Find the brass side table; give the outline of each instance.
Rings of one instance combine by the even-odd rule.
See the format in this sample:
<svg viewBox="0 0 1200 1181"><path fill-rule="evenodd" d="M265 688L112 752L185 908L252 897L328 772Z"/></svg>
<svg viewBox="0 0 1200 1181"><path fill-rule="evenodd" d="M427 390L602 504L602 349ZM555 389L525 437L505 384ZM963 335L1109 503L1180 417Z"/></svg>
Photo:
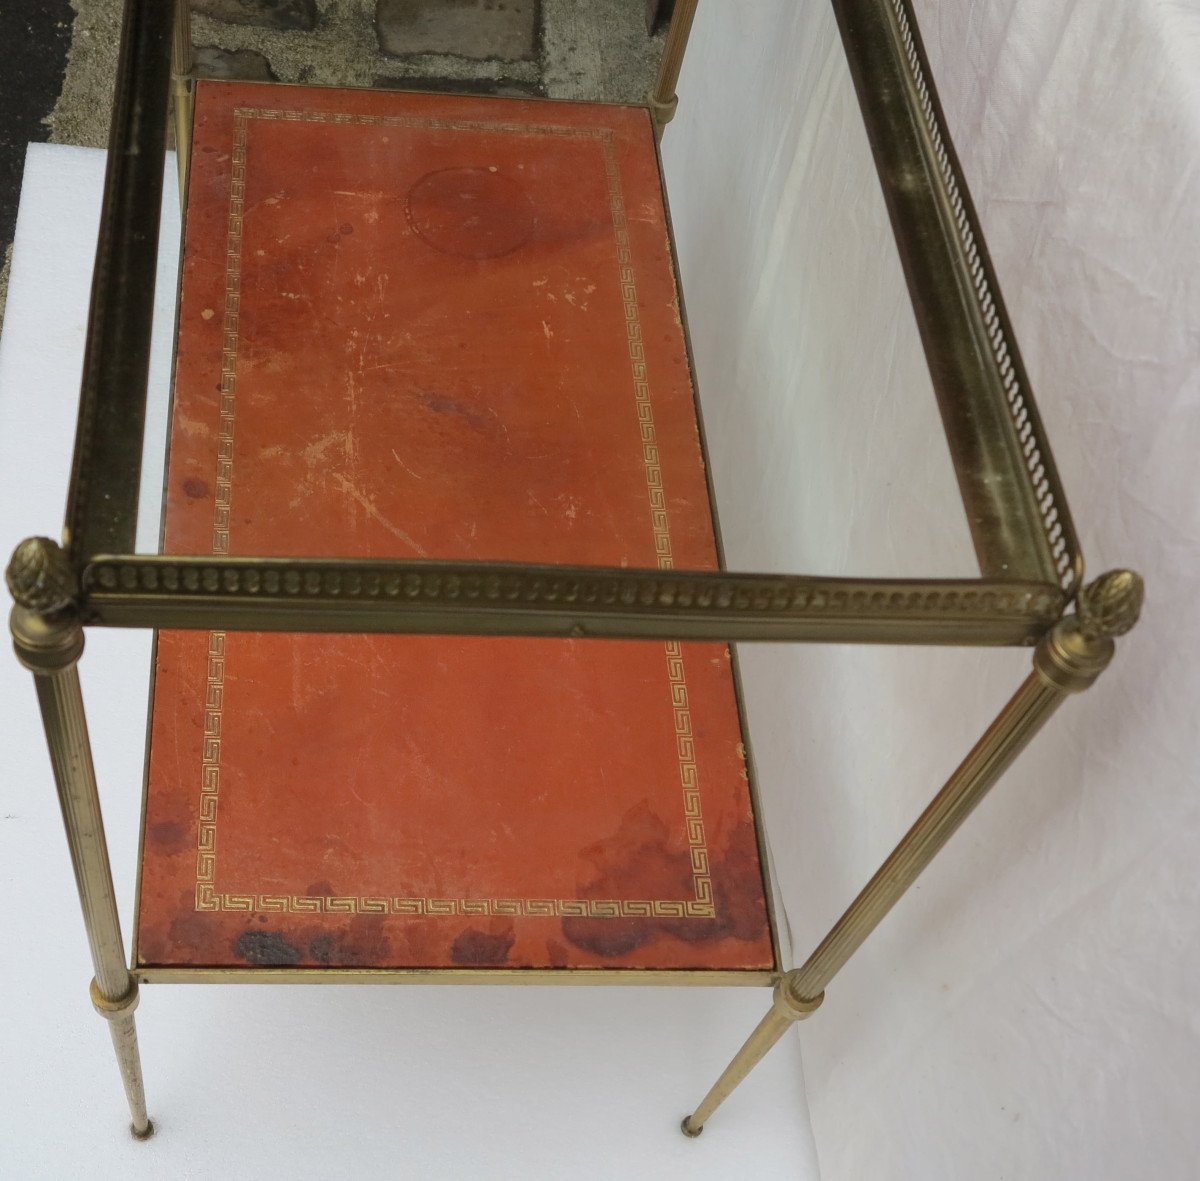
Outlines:
<svg viewBox="0 0 1200 1181"><path fill-rule="evenodd" d="M682 1128L692 1137L791 1024L815 1012L834 976L1063 701L1091 686L1113 657L1115 639L1135 625L1142 600L1142 581L1132 571L1112 571L1085 585L1078 541L974 211L947 133L909 0L833 0L900 253L979 564L978 578L951 580L825 578L675 567L668 548L646 567L359 556L234 556L227 544L196 552L134 553L161 177L171 95L181 170L186 176L196 100L186 6L127 0L78 428L63 544L36 537L18 545L6 575L16 605L10 622L18 659L33 673L95 969L91 1001L109 1023L138 1138L150 1136L134 1023L139 981L250 979L445 979L457 970L424 965L321 969L280 958L279 944L262 938L248 968L153 965L123 949L77 671L85 627L134 627L210 634L325 633L639 641L666 646L670 662L684 645L758 641L1021 646L1033 649L1033 669L992 724L818 947L800 966L785 970L773 939L769 966L745 971L743 982L774 986L769 1012ZM677 0L659 80L645 107L659 134L676 108L675 86L696 3ZM471 259L499 257L518 249L506 239L524 207L514 198L508 215L473 241ZM349 99L325 121L412 127L417 116L365 114ZM242 288L229 287L221 314L234 337ZM632 971L588 973L588 980L642 983L648 976ZM643 383L640 337L629 336L634 366L621 380ZM228 185L240 204L246 161L234 155ZM473 978L515 983L525 969L484 969ZM436 240L443 223L412 214L413 232ZM472 185L499 184L478 176L454 188L455 199L474 199ZM637 921L679 924L680 912L652 911ZM698 917L714 918L722 901L697 897ZM248 911L280 909L261 894L248 898ZM228 248L241 251L241 204ZM277 119L304 122L303 111L279 108ZM616 210L616 164L604 199ZM564 122L538 127L538 134L565 135ZM716 970L686 982L730 982ZM455 116L450 123L479 130L479 118ZM639 302L627 281L626 309ZM312 909L329 909L318 890ZM584 136L606 144L604 129Z"/></svg>

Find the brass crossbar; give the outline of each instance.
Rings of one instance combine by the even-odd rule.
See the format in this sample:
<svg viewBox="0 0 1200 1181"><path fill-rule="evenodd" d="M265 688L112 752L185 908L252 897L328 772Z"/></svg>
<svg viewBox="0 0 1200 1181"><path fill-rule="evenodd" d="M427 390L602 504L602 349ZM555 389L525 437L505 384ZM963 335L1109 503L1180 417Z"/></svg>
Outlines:
<svg viewBox="0 0 1200 1181"><path fill-rule="evenodd" d="M377 632L699 640L1032 645L1064 611L1064 595L1054 585L1007 582L826 579L700 571L511 565L498 563L149 556L98 559L84 571L80 601L88 623L110 626L275 631Z"/></svg>

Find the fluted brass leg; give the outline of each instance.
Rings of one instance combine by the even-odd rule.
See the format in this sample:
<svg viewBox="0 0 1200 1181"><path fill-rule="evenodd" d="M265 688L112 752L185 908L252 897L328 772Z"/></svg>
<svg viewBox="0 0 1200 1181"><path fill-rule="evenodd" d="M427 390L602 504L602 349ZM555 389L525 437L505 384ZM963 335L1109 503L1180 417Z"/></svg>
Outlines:
<svg viewBox="0 0 1200 1181"><path fill-rule="evenodd" d="M144 1140L154 1129L147 1115L133 1013L138 997L137 984L128 970L119 922L77 668L85 640L75 602L75 577L61 549L48 539L34 538L20 544L7 571L8 586L16 603L9 621L18 660L33 673L94 968L92 999L97 1010L108 1020L131 1112L133 1136Z"/></svg>
<svg viewBox="0 0 1200 1181"><path fill-rule="evenodd" d="M677 0L667 34L661 65L654 87L647 96L647 101L655 127L656 138L661 138L666 125L674 117L678 104L676 88L697 5L698 0Z"/></svg>
<svg viewBox="0 0 1200 1181"><path fill-rule="evenodd" d="M793 971L784 975L776 984L771 1008L694 1112L682 1121L681 1130L689 1137L699 1136L707 1119L732 1092L776 1043L794 1022L804 1019L818 1008L823 998L803 999L795 989L797 973Z"/></svg>
<svg viewBox="0 0 1200 1181"><path fill-rule="evenodd" d="M829 983L1059 706L1070 695L1087 689L1107 666L1114 653L1114 638L1130 630L1139 616L1143 592L1141 577L1125 570L1105 574L1080 592L1076 613L1059 621L1043 638L1035 651L1033 671L978 743L803 966L788 972L777 989L775 1005L695 1113L682 1123L685 1134L698 1135L705 1121L780 1037L790 1022L816 1009Z"/></svg>

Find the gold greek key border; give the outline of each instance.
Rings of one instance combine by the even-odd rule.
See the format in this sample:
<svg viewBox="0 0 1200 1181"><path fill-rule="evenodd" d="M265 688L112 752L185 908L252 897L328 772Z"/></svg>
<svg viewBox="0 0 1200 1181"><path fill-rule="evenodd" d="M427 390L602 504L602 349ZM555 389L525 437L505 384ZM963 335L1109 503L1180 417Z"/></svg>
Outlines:
<svg viewBox="0 0 1200 1181"><path fill-rule="evenodd" d="M487 915L612 918L629 917L711 918L716 915L694 745L694 733L681 644L672 640L664 645L672 705L676 749L695 896L687 900L512 898L426 898L395 896L318 896L224 892L215 889L226 633L213 631L209 641L198 831L195 909L201 911L423 915L428 916ZM213 554L228 555L233 471L233 451L248 120L252 119L394 125L420 130L457 130L529 133L598 140L601 145L617 252L628 345L652 528L659 569L672 569L673 557L665 493L644 351L635 275L613 130L410 117L235 108L227 240Z"/></svg>

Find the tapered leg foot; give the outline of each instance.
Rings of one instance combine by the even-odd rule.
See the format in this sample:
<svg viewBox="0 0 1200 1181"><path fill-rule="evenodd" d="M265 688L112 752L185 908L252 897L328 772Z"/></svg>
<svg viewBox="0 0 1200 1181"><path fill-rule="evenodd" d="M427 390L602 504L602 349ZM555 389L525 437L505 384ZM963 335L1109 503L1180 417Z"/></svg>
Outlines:
<svg viewBox="0 0 1200 1181"><path fill-rule="evenodd" d="M131 1133L135 1139L146 1140L153 1134L154 1127L147 1113L136 1028L133 1012L138 1002L138 993L136 981L124 996L114 1001L105 998L94 979L91 988L92 1002L98 1013L108 1020L113 1044L132 1119Z"/></svg>
<svg viewBox="0 0 1200 1181"><path fill-rule="evenodd" d="M800 973L793 970L780 979L775 988L772 1007L693 1114L683 1120L681 1126L683 1134L693 1138L700 1135L707 1120L774 1045L794 1022L805 1018L815 1011L823 999L823 993L811 999L802 997L796 989Z"/></svg>

